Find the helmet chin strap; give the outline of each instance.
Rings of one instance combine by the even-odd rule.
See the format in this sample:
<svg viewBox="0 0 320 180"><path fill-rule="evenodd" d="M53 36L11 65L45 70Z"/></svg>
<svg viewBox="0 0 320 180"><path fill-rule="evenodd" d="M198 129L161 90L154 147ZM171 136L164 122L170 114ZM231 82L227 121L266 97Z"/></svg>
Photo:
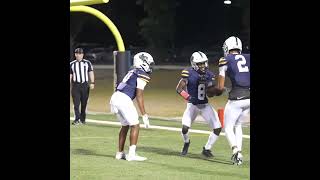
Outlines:
<svg viewBox="0 0 320 180"><path fill-rule="evenodd" d="M205 74L207 69L207 67L205 67L203 71L198 67L198 71L197 69L198 73L203 74Z"/></svg>
<svg viewBox="0 0 320 180"><path fill-rule="evenodd" d="M205 70L203 71L202 72L199 68L198 73L203 74L205 74Z"/></svg>

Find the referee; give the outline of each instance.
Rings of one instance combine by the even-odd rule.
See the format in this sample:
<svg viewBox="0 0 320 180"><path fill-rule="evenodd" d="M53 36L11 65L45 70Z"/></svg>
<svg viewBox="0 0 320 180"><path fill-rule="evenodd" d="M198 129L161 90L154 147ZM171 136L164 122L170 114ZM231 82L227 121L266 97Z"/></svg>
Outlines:
<svg viewBox="0 0 320 180"><path fill-rule="evenodd" d="M89 95L89 91L90 89L94 89L94 75L93 68L91 62L85 59L83 59L84 53L84 52L82 48L78 48L74 51L76 59L71 62L70 63L70 86L72 87L71 91L73 100L74 107L75 119L72 123L73 125L84 124L85 124L86 114L86 108ZM81 103L81 112L79 112L79 107ZM89 78L90 80L90 86L89 83Z"/></svg>

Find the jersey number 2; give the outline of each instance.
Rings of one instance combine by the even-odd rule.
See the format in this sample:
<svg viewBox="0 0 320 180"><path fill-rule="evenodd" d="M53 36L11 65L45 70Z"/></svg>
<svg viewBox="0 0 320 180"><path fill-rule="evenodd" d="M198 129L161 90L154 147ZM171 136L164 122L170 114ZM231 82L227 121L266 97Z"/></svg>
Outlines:
<svg viewBox="0 0 320 180"><path fill-rule="evenodd" d="M236 55L235 58L235 60L239 60L238 62L237 63L238 68L239 72L249 72L249 69L247 65L246 67L246 60L244 56L242 55ZM242 59L240 60L238 59Z"/></svg>

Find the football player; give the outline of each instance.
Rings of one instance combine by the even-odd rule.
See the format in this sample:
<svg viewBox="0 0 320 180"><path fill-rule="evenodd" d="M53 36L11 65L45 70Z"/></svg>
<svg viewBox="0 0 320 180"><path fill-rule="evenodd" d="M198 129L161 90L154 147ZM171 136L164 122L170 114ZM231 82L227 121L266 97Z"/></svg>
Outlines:
<svg viewBox="0 0 320 180"><path fill-rule="evenodd" d="M149 121L148 116L145 110L144 103L144 98L143 94L145 86L150 80L150 75L152 72L152 67L154 63L153 57L148 53L144 52L140 52L135 55L133 59L133 67L126 75L123 79L118 85L110 100L111 111L116 114L117 118L120 122L122 126L119 133L119 150L116 154L116 159L125 159L129 161L143 161L147 159L147 158L136 155L136 147L138 139L139 133L139 119L138 113L134 105L133 100L136 98L138 106L140 110L145 127L148 128L149 126ZM129 153L126 155L124 151L124 147L128 130L130 127L130 142Z"/></svg>
<svg viewBox="0 0 320 180"><path fill-rule="evenodd" d="M221 130L221 124L218 118L217 112L213 108L208 102L207 95L206 93L207 89L215 86L215 78L213 72L209 71L208 66L208 58L202 51L198 51L193 53L190 59L191 67L184 69L181 74L181 78L176 88L177 93L181 95L184 99L188 101L187 106L183 115L182 120L182 130L181 134L184 142L184 145L181 154L183 156L187 154L190 143L190 139L188 133L188 131L195 119L199 113L205 119L209 126L213 131L209 136L208 140L202 150L202 154L207 157L213 157L211 150L212 146L218 138Z"/></svg>
<svg viewBox="0 0 320 180"><path fill-rule="evenodd" d="M242 129L241 120L243 116L247 115L250 111L250 54L242 54L242 45L241 41L238 37L232 36L225 40L223 45L224 57L220 58L219 63L219 74L217 88L222 92L225 84L225 77L226 75L230 78L232 85L231 91L229 93L228 101L225 107L224 113L224 117L225 133L232 150L232 156L231 158L234 163L238 165L242 164L243 156L241 153L242 147Z"/></svg>

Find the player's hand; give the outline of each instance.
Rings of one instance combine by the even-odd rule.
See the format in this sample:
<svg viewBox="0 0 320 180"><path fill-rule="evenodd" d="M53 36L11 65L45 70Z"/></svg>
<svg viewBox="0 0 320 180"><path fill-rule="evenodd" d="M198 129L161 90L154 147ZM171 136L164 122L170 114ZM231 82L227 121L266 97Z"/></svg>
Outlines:
<svg viewBox="0 0 320 180"><path fill-rule="evenodd" d="M143 123L144 121L145 128L149 128L150 124L149 123L149 119L147 114L144 114L142 117Z"/></svg>
<svg viewBox="0 0 320 180"><path fill-rule="evenodd" d="M94 89L94 84L90 84L90 89Z"/></svg>

